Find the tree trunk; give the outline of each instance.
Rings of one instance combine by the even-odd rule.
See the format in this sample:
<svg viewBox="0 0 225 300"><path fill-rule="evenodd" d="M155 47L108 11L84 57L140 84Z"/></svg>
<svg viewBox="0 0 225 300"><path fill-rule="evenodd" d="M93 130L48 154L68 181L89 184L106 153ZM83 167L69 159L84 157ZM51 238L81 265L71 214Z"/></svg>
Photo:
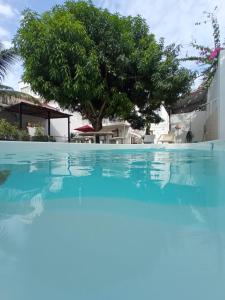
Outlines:
<svg viewBox="0 0 225 300"><path fill-rule="evenodd" d="M96 119L91 122L93 127L95 131L96 132L100 131L102 128L102 119ZM96 143L99 144L100 142L100 137L97 133L96 135Z"/></svg>
<svg viewBox="0 0 225 300"><path fill-rule="evenodd" d="M150 135L150 132L151 124L148 123L146 129L146 135Z"/></svg>

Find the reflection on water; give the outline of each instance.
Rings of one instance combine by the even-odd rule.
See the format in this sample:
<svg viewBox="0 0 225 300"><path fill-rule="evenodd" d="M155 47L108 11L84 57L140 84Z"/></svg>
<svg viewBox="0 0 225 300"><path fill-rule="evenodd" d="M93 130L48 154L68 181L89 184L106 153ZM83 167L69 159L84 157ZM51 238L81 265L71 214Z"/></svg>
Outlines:
<svg viewBox="0 0 225 300"><path fill-rule="evenodd" d="M7 179L10 174L10 171L8 170L1 170L0 173L0 185L2 185Z"/></svg>
<svg viewBox="0 0 225 300"><path fill-rule="evenodd" d="M0 289L5 296L4 300L35 299L77 299L81 300L126 299L166 299L169 294L173 300L198 299L224 299L223 286L225 279L225 184L225 163L222 153L190 151L159 152L155 151L88 151L69 153L44 153L0 156L0 174L6 170L9 174L0 187L0 285ZM15 289L10 289L11 281L15 282ZM212 283L205 287L205 281ZM160 284L164 285L163 291Z"/></svg>
<svg viewBox="0 0 225 300"><path fill-rule="evenodd" d="M224 185L219 184L225 176L223 157L220 153L201 152L197 151L187 152L176 152L122 151L86 151L88 152L65 153L53 155L49 154L37 154L25 161L22 157L17 158L10 156L12 161L8 161L9 155L0 158L2 162L0 169L1 174L7 174L0 189L1 213L7 215L6 210L10 210L14 214L13 201L19 201L19 211L35 217L37 208L34 202L43 202L48 200L65 199L79 199L80 203L84 198L120 198L159 204L184 205L188 206L197 219L201 219L200 214L195 211L200 207L224 205Z"/></svg>

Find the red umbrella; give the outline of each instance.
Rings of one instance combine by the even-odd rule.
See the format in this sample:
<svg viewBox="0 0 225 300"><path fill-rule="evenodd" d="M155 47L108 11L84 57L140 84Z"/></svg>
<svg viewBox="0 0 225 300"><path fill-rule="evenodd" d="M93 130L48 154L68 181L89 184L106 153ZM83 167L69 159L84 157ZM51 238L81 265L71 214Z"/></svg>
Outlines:
<svg viewBox="0 0 225 300"><path fill-rule="evenodd" d="M73 129L81 132L91 132L95 131L93 127L90 125L86 125Z"/></svg>

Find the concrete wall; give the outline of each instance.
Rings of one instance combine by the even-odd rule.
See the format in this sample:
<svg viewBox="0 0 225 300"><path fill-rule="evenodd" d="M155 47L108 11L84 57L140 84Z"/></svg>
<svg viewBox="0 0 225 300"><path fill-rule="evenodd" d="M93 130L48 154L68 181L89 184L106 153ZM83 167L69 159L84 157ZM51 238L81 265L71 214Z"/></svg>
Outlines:
<svg viewBox="0 0 225 300"><path fill-rule="evenodd" d="M176 138L176 142L179 143L185 143L186 141L186 135L189 130L191 130L193 134L193 142L200 142L205 140L204 131L205 122L206 118L206 111L192 111L194 112L178 114L171 115L171 131L174 132Z"/></svg>

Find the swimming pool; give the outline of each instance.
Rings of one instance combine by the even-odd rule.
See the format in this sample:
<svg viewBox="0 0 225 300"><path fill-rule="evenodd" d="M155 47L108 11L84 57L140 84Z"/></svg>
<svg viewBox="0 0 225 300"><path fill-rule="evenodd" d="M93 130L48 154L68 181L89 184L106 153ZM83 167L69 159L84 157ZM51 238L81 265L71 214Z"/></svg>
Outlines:
<svg viewBox="0 0 225 300"><path fill-rule="evenodd" d="M204 150L148 149L92 150L88 151L75 146L68 148L46 149L47 144L34 144L20 148L8 143L8 151L0 151L0 300L62 300L138 300L182 300L225 300L225 152ZM33 147L32 153L29 147Z"/></svg>

